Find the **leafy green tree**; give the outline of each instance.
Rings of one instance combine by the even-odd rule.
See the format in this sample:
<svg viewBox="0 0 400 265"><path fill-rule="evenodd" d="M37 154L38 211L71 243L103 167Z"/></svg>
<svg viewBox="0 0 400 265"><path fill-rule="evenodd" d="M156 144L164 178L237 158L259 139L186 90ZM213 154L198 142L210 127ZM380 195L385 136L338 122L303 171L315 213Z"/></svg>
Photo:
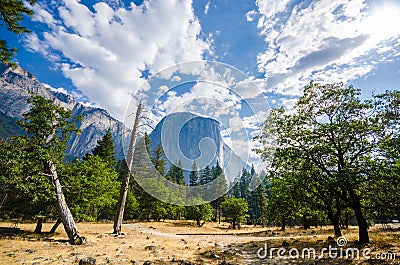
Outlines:
<svg viewBox="0 0 400 265"><path fill-rule="evenodd" d="M53 188L47 176L43 175L39 170L35 161L32 161L30 154L27 151L29 147L25 139L21 137L12 137L10 141L0 140L0 215L4 218L11 218L36 219L38 228L36 232L40 233L41 224L45 218L52 218L57 217L56 203L53 192Z"/></svg>
<svg viewBox="0 0 400 265"><path fill-rule="evenodd" d="M365 204L370 195L367 191L368 187L382 180L382 176L378 176L371 171L375 166L377 161L375 156L379 151L380 143L385 141L393 133L388 126L393 118L385 116L386 111L381 106L387 104L376 97L372 100L362 101L359 97L360 91L351 86L346 87L342 84L331 84L323 85L311 82L304 90L304 95L298 99L294 107L294 111L289 113L282 109L272 110L264 128L263 134L259 139L266 145L262 152L264 159L272 159L280 156L288 158L287 163L291 163L299 158L309 162L316 171L312 176L320 186L314 191L322 197L327 190L331 190L340 205L348 206L353 210L359 226L359 243L369 243L368 226ZM270 139L271 134L276 137L271 147ZM309 180L310 184L316 182Z"/></svg>
<svg viewBox="0 0 400 265"><path fill-rule="evenodd" d="M116 166L115 148L114 141L112 137L111 131L109 128L101 139L97 140L97 144L95 148L93 150L91 155L96 156L100 157L102 160L106 162L109 166L114 167ZM86 155L84 159L87 159L88 156L90 156L90 155Z"/></svg>
<svg viewBox="0 0 400 265"><path fill-rule="evenodd" d="M72 162L65 166L65 177L64 178L65 194L68 200L71 204L71 210L78 221L98 221L101 219L106 219L111 220L114 215L115 206L117 202L119 191L118 175L115 170L109 166L109 161L105 161L96 155L91 155L87 160L82 162L78 160Z"/></svg>
<svg viewBox="0 0 400 265"><path fill-rule="evenodd" d="M0 0L0 20L2 21L1 25L6 26L8 30L14 33L19 34L29 32L29 30L19 24L22 22L24 15L33 16L33 11L27 7L24 1L18 0ZM4 64L8 64L10 60L15 53L17 48L9 48L5 40L0 39L0 61L4 63ZM31 5L35 4L36 0L30 0L26 2Z"/></svg>
<svg viewBox="0 0 400 265"><path fill-rule="evenodd" d="M242 198L228 197L221 203L222 210L224 214L224 215L231 224L233 229L236 229L237 225L241 222L246 220L247 216L248 208L248 204L246 200Z"/></svg>
<svg viewBox="0 0 400 265"><path fill-rule="evenodd" d="M202 226L203 226L206 221L209 221L212 215L212 210L213 212L212 206L208 203L204 201L200 198L195 198L193 199L192 199L191 203L196 205L186 207L186 219L191 219L196 221L197 226L201 227ZM202 219L205 222L201 223Z"/></svg>

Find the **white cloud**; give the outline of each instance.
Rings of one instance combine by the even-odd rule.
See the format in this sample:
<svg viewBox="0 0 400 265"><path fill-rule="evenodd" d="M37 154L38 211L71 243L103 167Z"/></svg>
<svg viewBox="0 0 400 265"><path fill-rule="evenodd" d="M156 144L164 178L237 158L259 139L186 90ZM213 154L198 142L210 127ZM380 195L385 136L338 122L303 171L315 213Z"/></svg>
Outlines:
<svg viewBox="0 0 400 265"><path fill-rule="evenodd" d="M204 14L208 14L210 7L211 0L209 0L206 4L204 10Z"/></svg>
<svg viewBox="0 0 400 265"><path fill-rule="evenodd" d="M257 11L253 10L249 11L246 13L246 19L248 22L252 22L255 18L256 14L257 16Z"/></svg>
<svg viewBox="0 0 400 265"><path fill-rule="evenodd" d="M95 103L109 111L111 115L122 120L131 95L143 82L141 71L148 70L153 73L179 62L199 60L203 59L203 54L210 50L210 44L201 38L201 26L194 13L191 1L163 0L149 0L136 7L132 2L128 9L122 8L122 4L117 1L111 6L103 2L96 3L91 10L78 0L64 0L56 7L38 5L35 20L44 23L49 27L49 31L39 35L32 35L26 40L28 48L49 57L56 53L62 55L62 59L53 56L52 60L59 65L64 75L86 96Z"/></svg>
<svg viewBox="0 0 400 265"><path fill-rule="evenodd" d="M400 6L388 1L383 1L373 7L369 7L366 0L322 0L314 1L307 5L302 2L290 9L288 4L292 1L268 1L256 0L260 17L258 25L267 45L267 49L258 55L258 66L260 71L265 73L268 89L273 89L278 93L289 95L299 95L303 86L311 80L316 79L322 82L348 82L366 74L374 69L374 63L365 63L366 59L370 56L372 51L385 51L391 47L387 41L400 36ZM376 62L389 61L392 56L386 57L377 57Z"/></svg>

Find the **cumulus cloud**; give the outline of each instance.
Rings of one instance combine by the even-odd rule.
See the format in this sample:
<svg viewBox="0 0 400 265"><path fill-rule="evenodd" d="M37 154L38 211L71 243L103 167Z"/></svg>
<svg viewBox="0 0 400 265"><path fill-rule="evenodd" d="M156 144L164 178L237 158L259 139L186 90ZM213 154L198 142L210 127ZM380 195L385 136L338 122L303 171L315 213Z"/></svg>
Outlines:
<svg viewBox="0 0 400 265"><path fill-rule="evenodd" d="M113 116L122 120L131 95L143 82L142 72L146 70L152 73L179 62L203 59L203 55L210 50L210 43L201 38L201 26L193 10L191 1L163 0L153 0L145 1L141 6L135 6L133 2L129 7L125 8L122 1L100 2L88 7L78 0L65 0L54 6L44 1L35 6L35 15L33 19L44 24L48 30L39 35L31 34L26 40L26 45L31 50L40 53L56 63L67 78L86 96L96 104L108 110Z"/></svg>
<svg viewBox="0 0 400 265"><path fill-rule="evenodd" d="M374 64L390 60L390 58L380 56L370 57L374 52L382 49L384 51L393 50L391 40L400 38L400 7L388 1L384 1L374 6L369 6L367 0L341 0L335 1L325 0L313 1L308 4L302 2L295 4L291 1L274 1L257 0L258 12L260 17L258 23L261 35L264 36L267 49L258 55L257 62L260 71L264 73L267 80L267 87L285 95L299 95L304 84L314 79L323 82L336 82L340 81L349 82L374 70ZM365 63L367 57L371 62Z"/></svg>

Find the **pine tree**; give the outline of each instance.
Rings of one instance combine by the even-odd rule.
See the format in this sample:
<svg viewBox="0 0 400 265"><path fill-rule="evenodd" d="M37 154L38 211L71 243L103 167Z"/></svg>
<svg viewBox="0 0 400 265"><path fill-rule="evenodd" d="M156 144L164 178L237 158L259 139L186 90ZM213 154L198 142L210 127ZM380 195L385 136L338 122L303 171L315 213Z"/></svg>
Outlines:
<svg viewBox="0 0 400 265"><path fill-rule="evenodd" d="M164 176L165 172L165 155L161 144L158 144L155 150L154 149L154 154L152 158L152 162L156 170L163 176Z"/></svg>
<svg viewBox="0 0 400 265"><path fill-rule="evenodd" d="M173 182L180 185L185 185L184 174L181 161L178 161L177 165L173 164L172 164L168 174L167 180L168 179Z"/></svg>
<svg viewBox="0 0 400 265"><path fill-rule="evenodd" d="M189 185L191 186L195 186L199 184L199 178L197 164L195 160L194 161L192 167L192 169L189 176Z"/></svg>
<svg viewBox="0 0 400 265"><path fill-rule="evenodd" d="M210 182L212 177L211 174L211 170L209 165L207 165L202 171L201 169L200 176L200 181L199 179L200 185L204 185Z"/></svg>
<svg viewBox="0 0 400 265"><path fill-rule="evenodd" d="M213 189L214 194L218 194L222 195L217 199L210 203L212 204L212 205L215 209L215 214L214 219L219 221L218 222L220 223L222 214L221 205L222 202L225 198L225 193L227 192L227 188L228 188L226 180L225 175L222 168L220 166L218 160L217 163L211 170L212 174L212 178L213 182L214 180L216 181L214 185L215 189L214 191Z"/></svg>
<svg viewBox="0 0 400 265"><path fill-rule="evenodd" d="M112 167L115 167L116 165L115 149L114 142L110 129L109 128L101 139L97 141L97 145L93 150L91 155L98 156L105 162ZM86 156L84 160L88 159L87 158Z"/></svg>

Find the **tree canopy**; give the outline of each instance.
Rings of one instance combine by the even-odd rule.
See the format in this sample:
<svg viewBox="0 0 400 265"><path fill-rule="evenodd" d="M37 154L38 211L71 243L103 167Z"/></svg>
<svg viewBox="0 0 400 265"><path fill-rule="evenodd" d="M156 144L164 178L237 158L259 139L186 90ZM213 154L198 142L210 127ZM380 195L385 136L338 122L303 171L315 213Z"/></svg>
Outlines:
<svg viewBox="0 0 400 265"><path fill-rule="evenodd" d="M19 34L29 32L27 28L21 25L21 23L25 15L32 16L33 12L30 8L26 6L25 2L20 0L0 0L0 15L1 25L6 28L10 31L14 33ZM6 40L0 39L0 61L5 64L8 64L16 52L16 48L11 48L7 46ZM36 0L30 0L26 1L31 5L35 4Z"/></svg>

